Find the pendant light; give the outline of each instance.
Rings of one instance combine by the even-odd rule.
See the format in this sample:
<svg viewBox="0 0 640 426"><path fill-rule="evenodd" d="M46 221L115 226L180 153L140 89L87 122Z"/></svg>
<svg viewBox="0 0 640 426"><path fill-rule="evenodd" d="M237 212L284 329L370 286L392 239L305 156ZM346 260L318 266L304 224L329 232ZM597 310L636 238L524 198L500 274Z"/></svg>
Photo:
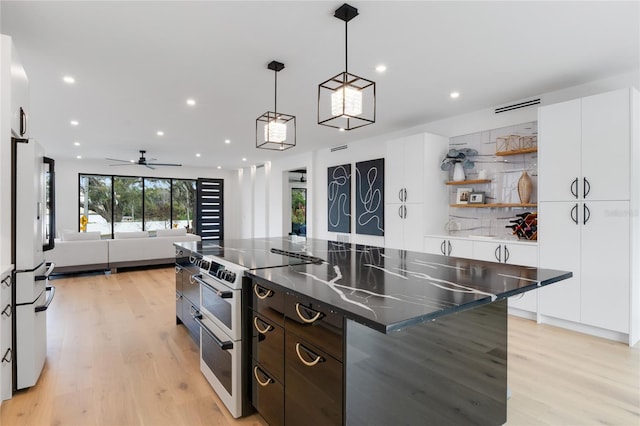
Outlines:
<svg viewBox="0 0 640 426"><path fill-rule="evenodd" d="M268 64L267 68L274 71L275 79L274 110L266 112L256 119L256 148L276 150L282 151L290 148L296 146L296 131L295 116L290 115L277 112L277 73L284 68L284 64L276 61L273 61Z"/></svg>
<svg viewBox="0 0 640 426"><path fill-rule="evenodd" d="M347 27L349 21L358 15L357 9L345 3L335 11L333 16L345 22L345 71L325 81L318 86L318 124L345 130L350 130L375 123L376 103L375 82L363 78L348 72L348 34Z"/></svg>

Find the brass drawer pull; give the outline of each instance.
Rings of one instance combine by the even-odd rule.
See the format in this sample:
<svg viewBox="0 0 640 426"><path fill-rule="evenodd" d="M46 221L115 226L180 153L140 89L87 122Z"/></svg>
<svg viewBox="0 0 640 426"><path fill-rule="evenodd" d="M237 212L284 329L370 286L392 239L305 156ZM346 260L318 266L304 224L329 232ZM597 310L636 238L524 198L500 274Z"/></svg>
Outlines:
<svg viewBox="0 0 640 426"><path fill-rule="evenodd" d="M319 319L322 314L321 312L316 312L316 315L310 319L303 316L300 311L300 303L296 303L295 308L298 315L300 319L304 322L309 324L314 322ZM305 309L310 310L308 311L313 311L312 309L305 307Z"/></svg>
<svg viewBox="0 0 640 426"><path fill-rule="evenodd" d="M7 317L11 317L12 313L12 309L11 304L7 304L3 311L2 310L1 314L6 316Z"/></svg>
<svg viewBox="0 0 640 426"><path fill-rule="evenodd" d="M1 361L4 363L4 362L8 363L12 362L12 349L10 348L8 348L3 357Z"/></svg>
<svg viewBox="0 0 640 426"><path fill-rule="evenodd" d="M257 316L255 317L254 318L254 326L255 328L259 333L264 335L274 329L275 328L271 325L261 320L260 321L267 325L267 327L263 329L261 329L258 323L259 320Z"/></svg>
<svg viewBox="0 0 640 426"><path fill-rule="evenodd" d="M308 349L303 346L299 343L296 343L296 352L300 360L303 364L307 366L312 367L319 363L319 362L323 362L324 360L321 355L317 355ZM302 356L300 352L300 347L308 354L312 356L316 356L314 360L310 362L305 360Z"/></svg>
<svg viewBox="0 0 640 426"><path fill-rule="evenodd" d="M254 376L257 382L260 386L265 387L267 386L274 381L269 377L261 370L262 374L268 379L265 382L261 381L259 377L258 376L258 371L259 369L256 365L254 368Z"/></svg>
<svg viewBox="0 0 640 426"><path fill-rule="evenodd" d="M260 293L259 288L263 288L258 285L257 284L255 285L254 286L254 292L258 299L263 300L267 298L268 297L272 296L274 292L271 290L269 289L262 289L267 291L263 294Z"/></svg>

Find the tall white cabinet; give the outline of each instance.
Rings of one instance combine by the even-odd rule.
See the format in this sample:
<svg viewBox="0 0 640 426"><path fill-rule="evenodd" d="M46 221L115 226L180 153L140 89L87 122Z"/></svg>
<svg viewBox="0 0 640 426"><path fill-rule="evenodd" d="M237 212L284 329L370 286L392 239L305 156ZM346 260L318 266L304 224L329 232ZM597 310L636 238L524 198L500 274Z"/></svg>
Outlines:
<svg viewBox="0 0 640 426"><path fill-rule="evenodd" d="M421 133L387 142L385 169L385 247L417 251L423 251L423 237L425 233L434 232L431 227L442 226L447 221L448 207L448 194L442 182L446 179L446 173L440 170L439 163L448 149L448 138L426 133Z"/></svg>
<svg viewBox="0 0 640 426"><path fill-rule="evenodd" d="M640 339L640 287L638 269L640 231L638 213L638 204L640 196L638 130L638 92L634 89L623 89L567 102L541 107L539 111L539 210L539 258L541 267L573 271L573 278L560 284L546 287L539 291L539 311L542 321L562 320L580 326L592 327L596 334L627 341L632 345Z"/></svg>

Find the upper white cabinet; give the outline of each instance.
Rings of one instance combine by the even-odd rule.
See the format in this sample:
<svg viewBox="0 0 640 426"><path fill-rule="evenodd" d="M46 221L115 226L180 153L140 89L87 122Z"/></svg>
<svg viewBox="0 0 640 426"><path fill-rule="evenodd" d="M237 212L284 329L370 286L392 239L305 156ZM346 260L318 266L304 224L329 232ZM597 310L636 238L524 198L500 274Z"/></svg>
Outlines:
<svg viewBox="0 0 640 426"><path fill-rule="evenodd" d="M539 290L540 315L590 326L627 336L631 345L640 339L640 276L638 269L640 226L637 211L640 194L640 178L636 169L640 159L638 144L638 92L634 89L624 89L540 108L539 119L539 249L541 267L571 271L575 275L572 279Z"/></svg>
<svg viewBox="0 0 640 426"><path fill-rule="evenodd" d="M11 102L11 125L13 136L26 139L29 135L29 85L27 75L24 68L17 55L16 50L10 41L6 43L11 47L10 51L11 75L11 92L10 96ZM5 47L3 44L3 52Z"/></svg>
<svg viewBox="0 0 640 426"><path fill-rule="evenodd" d="M448 149L448 138L436 135L421 133L387 142L385 165L385 247L417 251L423 251L423 237L426 232L431 232L435 228L443 226L447 219L448 211L447 193L441 182L446 179L446 173L440 170L439 162Z"/></svg>

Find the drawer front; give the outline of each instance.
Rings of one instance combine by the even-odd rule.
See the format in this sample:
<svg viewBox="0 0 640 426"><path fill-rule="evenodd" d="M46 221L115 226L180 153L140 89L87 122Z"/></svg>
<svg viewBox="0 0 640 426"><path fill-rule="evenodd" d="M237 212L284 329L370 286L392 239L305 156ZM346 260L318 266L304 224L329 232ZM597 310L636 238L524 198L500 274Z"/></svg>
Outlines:
<svg viewBox="0 0 640 426"><path fill-rule="evenodd" d="M183 282L185 274L185 271L183 267L177 264L175 266L175 271L176 275L175 278L176 288L176 292L182 293L183 291Z"/></svg>
<svg viewBox="0 0 640 426"><path fill-rule="evenodd" d="M182 309L183 299L182 294L176 291L176 314L177 322L178 324L182 322L182 317L183 317L182 313Z"/></svg>
<svg viewBox="0 0 640 426"><path fill-rule="evenodd" d="M323 351L287 331L285 341L285 355L286 359L285 374L286 379L285 390L286 403L285 408L285 420L287 424L294 425L312 424L317 425L342 425L343 389L343 379L342 363L338 361Z"/></svg>
<svg viewBox="0 0 640 426"><path fill-rule="evenodd" d="M321 348L337 359L342 361L343 355L343 315L331 310L328 306L314 302L306 298L296 295L288 293L286 296L285 305L286 328L288 332L293 332L305 340Z"/></svg>
<svg viewBox="0 0 640 426"><path fill-rule="evenodd" d="M284 358L283 354L284 348L284 329L278 325L254 312L252 312L251 322L252 330L252 339L251 350L252 358L258 362L273 377L281 382L284 382Z"/></svg>
<svg viewBox="0 0 640 426"><path fill-rule="evenodd" d="M267 422L271 426L284 425L284 386L270 375L254 360L252 364L252 404Z"/></svg>
<svg viewBox="0 0 640 426"><path fill-rule="evenodd" d="M183 288L182 292L183 296L191 301L191 303L198 307L200 306L200 285L198 281L194 279L192 274L187 269L183 269L183 275L182 284Z"/></svg>
<svg viewBox="0 0 640 426"><path fill-rule="evenodd" d="M192 303L187 299L183 297L182 300L182 322L189 332L198 346L200 346L200 328L198 324L193 317L192 312L198 312L198 308L192 305Z"/></svg>
<svg viewBox="0 0 640 426"><path fill-rule="evenodd" d="M253 281L251 287L251 306L253 310L274 323L284 326L284 291L273 289L272 287Z"/></svg>

